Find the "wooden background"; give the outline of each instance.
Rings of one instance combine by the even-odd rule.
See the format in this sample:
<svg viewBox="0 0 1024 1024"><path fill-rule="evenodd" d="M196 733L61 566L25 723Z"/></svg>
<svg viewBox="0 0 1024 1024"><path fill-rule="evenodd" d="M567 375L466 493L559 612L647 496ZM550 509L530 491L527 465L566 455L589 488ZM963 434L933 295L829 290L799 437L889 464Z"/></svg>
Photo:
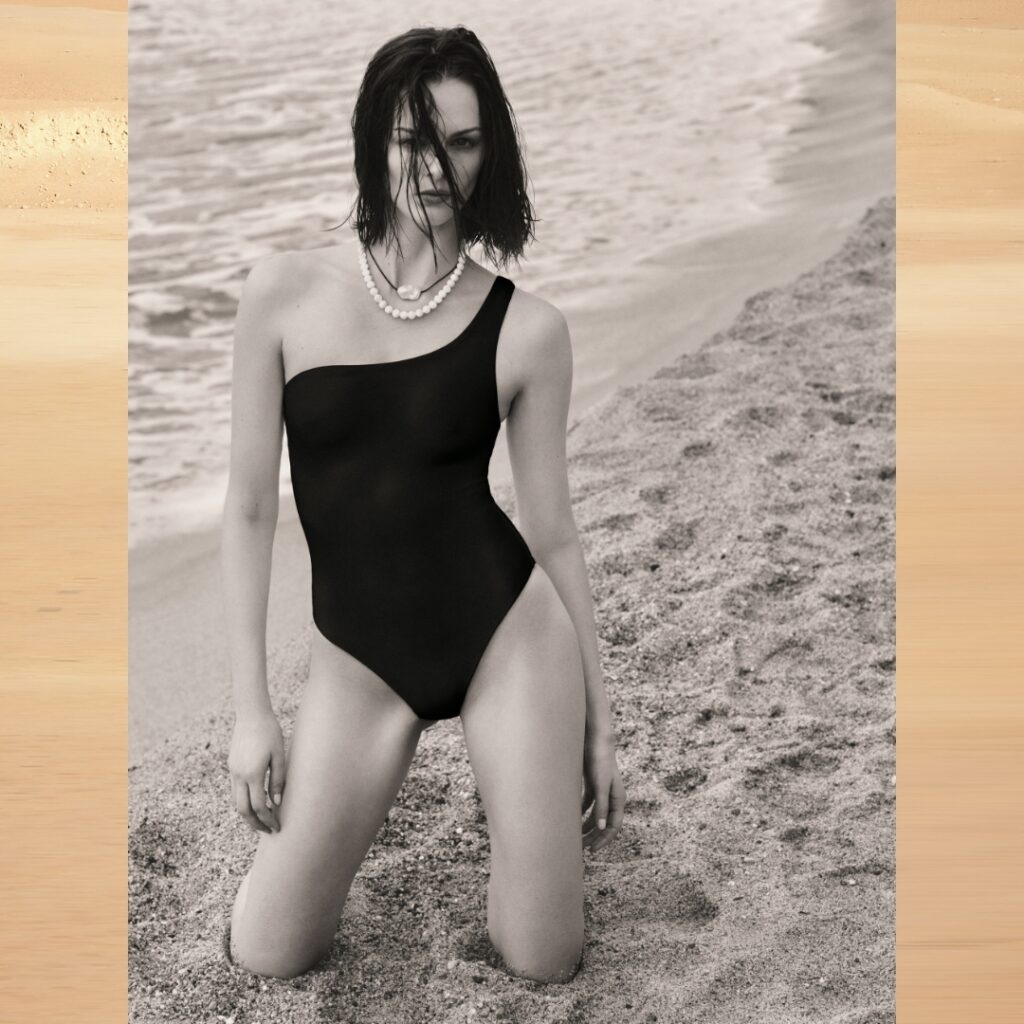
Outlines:
<svg viewBox="0 0 1024 1024"><path fill-rule="evenodd" d="M1020 965L1024 962L1024 778L1021 755L1024 732L1024 403L1024 176L1024 8L991 0L900 0L897 12L898 380L897 595L898 823L897 850L897 1018L900 1024L1000 1024L1024 1020ZM0 944L0 1021L107 1022L126 1019L126 644L126 194L124 207L103 218L34 218L8 209L0 222L0 350L4 387L0 410L0 462L4 491L0 509L0 771L10 799L3 823ZM127 25L123 1L95 3L109 11L110 44L127 66ZM85 331L97 342L72 349L68 339Z"/></svg>
<svg viewBox="0 0 1024 1024"><path fill-rule="evenodd" d="M902 1024L1007 1024L1024 1020L1024 822L1022 744L1024 733L1024 372L1024 8L1014 3L901 0L897 23L897 778L897 1020Z"/></svg>

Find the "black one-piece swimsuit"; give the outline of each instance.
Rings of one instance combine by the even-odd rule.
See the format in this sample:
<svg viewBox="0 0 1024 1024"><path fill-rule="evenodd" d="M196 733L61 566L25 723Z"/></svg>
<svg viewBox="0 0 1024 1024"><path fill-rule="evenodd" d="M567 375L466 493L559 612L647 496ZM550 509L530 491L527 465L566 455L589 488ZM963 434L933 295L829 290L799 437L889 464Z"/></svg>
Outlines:
<svg viewBox="0 0 1024 1024"><path fill-rule="evenodd" d="M497 275L481 307L463 332L446 345L413 357L380 363L329 364L300 371L285 383L283 405L294 497L311 558L313 621L322 635L378 675L422 720L457 717L478 664L491 638L528 580L535 562L527 543L491 495L487 471L500 424L495 368L498 335L514 288L512 280Z"/></svg>

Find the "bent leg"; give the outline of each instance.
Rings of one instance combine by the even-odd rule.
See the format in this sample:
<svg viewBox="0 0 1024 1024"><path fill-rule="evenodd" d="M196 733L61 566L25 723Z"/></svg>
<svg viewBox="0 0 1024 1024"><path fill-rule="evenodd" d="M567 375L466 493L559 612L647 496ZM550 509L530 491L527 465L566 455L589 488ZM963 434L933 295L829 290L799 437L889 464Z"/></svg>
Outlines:
<svg viewBox="0 0 1024 1024"><path fill-rule="evenodd" d="M583 939L583 862L580 812L585 718L585 692L581 659L574 625L547 574L539 564L487 647L461 709L467 748L487 818L492 858L488 895L488 928L493 944L513 972L544 981L566 981L573 976L581 958Z"/></svg>
<svg viewBox="0 0 1024 1024"><path fill-rule="evenodd" d="M320 636L315 634L310 674L296 718L287 761L286 781L279 812L280 832L260 834L255 858L236 895L230 927L230 954L235 963L257 974L290 978L312 967L330 950L352 880L389 811L405 777L426 722L417 718L403 701L378 679Z"/></svg>

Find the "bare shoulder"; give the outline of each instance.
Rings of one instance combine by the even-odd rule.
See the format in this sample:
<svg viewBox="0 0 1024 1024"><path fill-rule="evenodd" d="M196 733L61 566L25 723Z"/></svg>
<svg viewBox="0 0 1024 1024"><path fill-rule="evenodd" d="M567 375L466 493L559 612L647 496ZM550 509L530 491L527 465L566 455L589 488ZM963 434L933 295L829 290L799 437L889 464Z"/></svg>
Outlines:
<svg viewBox="0 0 1024 1024"><path fill-rule="evenodd" d="M257 259L250 267L244 279L240 300L240 313L244 310L264 316L272 315L283 303L294 294L302 276L301 260L302 252L282 251L267 254Z"/></svg>
<svg viewBox="0 0 1024 1024"><path fill-rule="evenodd" d="M337 261L331 258L330 251L333 246L314 250L284 250L259 257L250 267L245 277L239 302L239 315L251 320L260 319L267 327L280 331L284 313L307 294L312 284L337 266Z"/></svg>
<svg viewBox="0 0 1024 1024"><path fill-rule="evenodd" d="M245 275L240 293L235 320L233 346L236 367L252 360L262 367L279 366L283 347L285 313L299 295L304 275L300 263L301 252L281 251L261 256L252 263Z"/></svg>
<svg viewBox="0 0 1024 1024"><path fill-rule="evenodd" d="M265 255L256 260L249 269L244 287L256 297L265 299L290 297L305 287L316 274L338 264L329 256L334 247L329 246L321 249L305 250L284 250Z"/></svg>
<svg viewBox="0 0 1024 1024"><path fill-rule="evenodd" d="M546 375L571 372L572 355L571 342L567 320L559 308L551 302L516 285L506 315L509 327L510 355L525 378L537 374Z"/></svg>

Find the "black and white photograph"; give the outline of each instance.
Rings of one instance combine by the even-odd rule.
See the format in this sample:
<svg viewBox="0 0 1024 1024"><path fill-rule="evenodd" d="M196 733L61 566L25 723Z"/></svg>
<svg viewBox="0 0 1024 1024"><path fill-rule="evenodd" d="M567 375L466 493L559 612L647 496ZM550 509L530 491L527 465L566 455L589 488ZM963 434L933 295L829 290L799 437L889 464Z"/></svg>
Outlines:
<svg viewBox="0 0 1024 1024"><path fill-rule="evenodd" d="M695 0L682 4L253 3L209 5L130 0L128 11L128 996L132 1024L477 1024L889 1024L895 1020L896 580L895 4L879 0Z"/></svg>

